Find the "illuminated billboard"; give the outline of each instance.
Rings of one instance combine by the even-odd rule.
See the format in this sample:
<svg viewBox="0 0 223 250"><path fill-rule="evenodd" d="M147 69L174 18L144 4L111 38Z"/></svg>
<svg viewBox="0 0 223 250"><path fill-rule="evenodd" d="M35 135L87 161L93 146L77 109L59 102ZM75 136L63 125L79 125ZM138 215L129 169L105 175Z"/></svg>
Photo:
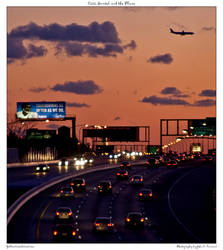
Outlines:
<svg viewBox="0 0 223 250"><path fill-rule="evenodd" d="M65 110L65 102L18 102L17 105L17 111L16 115L18 119L40 119L65 118L66 115Z"/></svg>
<svg viewBox="0 0 223 250"><path fill-rule="evenodd" d="M127 127L123 126L117 127L109 126L109 127L101 129L83 129L84 137L89 137L94 138L94 137L107 139L107 141L113 141L111 142L118 141L126 141L124 142L131 141L139 141L139 127Z"/></svg>

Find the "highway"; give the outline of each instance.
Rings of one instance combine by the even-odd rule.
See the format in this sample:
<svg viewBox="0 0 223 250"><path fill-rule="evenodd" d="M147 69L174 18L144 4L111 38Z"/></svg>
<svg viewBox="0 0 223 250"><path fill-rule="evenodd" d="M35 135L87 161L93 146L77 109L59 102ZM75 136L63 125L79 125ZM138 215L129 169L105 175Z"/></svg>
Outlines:
<svg viewBox="0 0 223 250"><path fill-rule="evenodd" d="M202 243L216 243L216 235L215 212L212 203L212 192L215 187L216 170L214 165L199 160L194 162L184 163L175 169L168 169L163 166L157 169L147 169L144 164L134 165L132 169L129 171L129 175L140 174L144 176L144 186L152 186L153 192L157 195L157 199L144 202L138 200L137 195L141 187L133 186L126 180L117 180L116 175L117 169L113 169L91 173L81 176L86 179L87 190L83 193L76 193L74 199L63 199L58 196L60 188L64 183L59 184L44 191L27 202L17 213L12 219L7 228L7 243L52 243L52 234L54 223L54 218L56 209L61 206L66 206L71 208L75 216L74 224L79 229L77 243ZM92 231L94 219L99 216L112 216L115 226L114 234L94 234ZM147 218L144 229L140 230L128 229L124 224L127 213L132 211L140 211ZM106 179L112 180L113 190L112 195L106 195L102 196L97 194L97 186L100 181Z"/></svg>
<svg viewBox="0 0 223 250"><path fill-rule="evenodd" d="M79 166L70 165L66 167L67 166L58 166L58 164L50 164L50 171L47 173L35 173L35 166L37 165L27 166L11 167L7 169L7 207L9 208L17 198L19 198L21 195L34 187L51 180L58 177L65 176L72 173L77 173L82 170L87 168L91 168L93 166L99 166L106 163L113 164L116 162L110 162L106 159L96 159L93 165Z"/></svg>

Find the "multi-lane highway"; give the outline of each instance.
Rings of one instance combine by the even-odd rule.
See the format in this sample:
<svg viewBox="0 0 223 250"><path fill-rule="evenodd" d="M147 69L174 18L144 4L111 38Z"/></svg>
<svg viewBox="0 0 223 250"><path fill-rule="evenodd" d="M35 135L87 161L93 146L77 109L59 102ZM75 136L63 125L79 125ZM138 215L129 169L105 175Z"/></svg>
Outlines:
<svg viewBox="0 0 223 250"><path fill-rule="evenodd" d="M214 164L205 163L198 161L187 163L180 165L175 169L168 169L163 166L157 169L147 169L144 164L137 164L129 171L129 175L140 174L144 176L144 187L149 185L157 196L157 199L144 202L138 200L137 195L141 187L133 186L126 180L117 180L116 175L117 169L112 169L104 171L93 172L82 176L86 181L86 192L82 193L76 193L74 199L63 199L57 196L63 183L58 184L40 193L25 204L14 216L8 226L7 234L8 238L7 243L52 243L55 212L57 208L63 206L70 207L74 213L74 224L78 231L78 243L161 243L216 243L216 232L215 213L212 193L215 187L216 172ZM99 216L112 216L115 226L114 234L95 234L92 232L94 219ZM125 227L125 218L130 211L140 211L147 218L144 229L140 230L129 229ZM108 179L112 181L113 190L111 195L98 195L97 190L97 186L100 180Z"/></svg>

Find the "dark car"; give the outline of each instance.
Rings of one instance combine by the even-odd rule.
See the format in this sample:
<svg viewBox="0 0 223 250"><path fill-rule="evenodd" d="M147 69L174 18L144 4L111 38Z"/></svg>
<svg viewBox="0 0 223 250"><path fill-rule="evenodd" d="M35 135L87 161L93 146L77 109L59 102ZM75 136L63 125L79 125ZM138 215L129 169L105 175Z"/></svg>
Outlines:
<svg viewBox="0 0 223 250"><path fill-rule="evenodd" d="M205 156L205 158L204 158L206 163L209 163L207 162L211 163L215 162L215 156L213 156L207 155L209 156Z"/></svg>
<svg viewBox="0 0 223 250"><path fill-rule="evenodd" d="M47 172L51 169L50 168L48 165L44 164L40 164L35 167L35 171L38 173L42 173Z"/></svg>
<svg viewBox="0 0 223 250"><path fill-rule="evenodd" d="M137 212L131 212L130 214L129 212L125 220L125 225L126 227L130 227L143 228L144 226L144 222L145 220L142 214L143 213Z"/></svg>
<svg viewBox="0 0 223 250"><path fill-rule="evenodd" d="M99 183L98 188L98 193L100 194L107 193L111 194L112 192L112 185L111 181L103 181Z"/></svg>
<svg viewBox="0 0 223 250"><path fill-rule="evenodd" d="M124 179L128 179L128 171L126 170L119 170L116 174L116 178L118 179L122 179L120 180Z"/></svg>
<svg viewBox="0 0 223 250"><path fill-rule="evenodd" d="M61 223L72 223L74 219L72 210L68 207L60 207L56 210L55 221L56 223L60 222Z"/></svg>
<svg viewBox="0 0 223 250"><path fill-rule="evenodd" d="M114 228L114 223L112 221L111 217L97 217L94 222L93 227L93 232L111 232L109 233L113 232Z"/></svg>
<svg viewBox="0 0 223 250"><path fill-rule="evenodd" d="M166 163L166 166L169 168L176 168L177 166L177 161L173 160L170 160L170 161Z"/></svg>
<svg viewBox="0 0 223 250"><path fill-rule="evenodd" d="M130 183L134 185L143 185L144 181L143 183L143 176L141 175L135 175L130 178Z"/></svg>
<svg viewBox="0 0 223 250"><path fill-rule="evenodd" d="M62 187L60 190L60 197L64 198L69 197L73 198L74 196L74 191L72 187Z"/></svg>
<svg viewBox="0 0 223 250"><path fill-rule="evenodd" d="M160 161L158 159L154 158L149 158L146 162L146 166L149 168L159 167L160 165Z"/></svg>
<svg viewBox="0 0 223 250"><path fill-rule="evenodd" d="M53 239L54 241L67 242L71 242L77 239L77 231L72 224L58 224L54 227L53 234Z"/></svg>
<svg viewBox="0 0 223 250"><path fill-rule="evenodd" d="M121 162L120 167L120 169L131 169L131 164L129 162L125 161L123 162Z"/></svg>
<svg viewBox="0 0 223 250"><path fill-rule="evenodd" d="M154 198L154 196L152 190L153 189L144 189L140 190L140 191L138 195L139 200L143 200L142 201L146 200L150 200Z"/></svg>
<svg viewBox="0 0 223 250"><path fill-rule="evenodd" d="M60 161L59 159L58 166L68 166L69 164L69 160L66 158L62 158Z"/></svg>
<svg viewBox="0 0 223 250"><path fill-rule="evenodd" d="M82 192L86 191L86 184L85 179L81 178L74 178L76 179L72 179L70 183L70 186L75 190L73 191L78 191Z"/></svg>

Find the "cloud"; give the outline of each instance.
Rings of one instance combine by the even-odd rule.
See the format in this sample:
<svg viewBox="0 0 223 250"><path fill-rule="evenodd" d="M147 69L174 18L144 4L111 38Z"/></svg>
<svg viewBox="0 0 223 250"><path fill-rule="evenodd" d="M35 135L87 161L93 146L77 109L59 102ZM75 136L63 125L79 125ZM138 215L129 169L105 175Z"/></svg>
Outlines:
<svg viewBox="0 0 223 250"><path fill-rule="evenodd" d="M213 31L211 30L216 31L216 28L212 26L213 27L202 27L202 30L205 31Z"/></svg>
<svg viewBox="0 0 223 250"><path fill-rule="evenodd" d="M15 61L16 60L20 59L24 60L35 57L41 57L46 55L47 53L47 49L43 46L39 46L39 47L32 44L29 44L27 48L23 45L23 41L20 39L10 39L10 37L7 41L7 51L8 63L11 63Z"/></svg>
<svg viewBox="0 0 223 250"><path fill-rule="evenodd" d="M56 51L55 55L61 54L64 50L66 54L68 56L80 56L87 55L91 57L103 56L106 57L117 57L117 54L123 54L125 49L129 49L134 50L136 47L136 43L133 39L129 44L122 46L118 44L114 44L110 43L99 45L94 45L87 43L81 44L83 43L71 42L61 42L56 45Z"/></svg>
<svg viewBox="0 0 223 250"><path fill-rule="evenodd" d="M160 93L164 95L171 95L175 97L184 98L189 97L189 95L185 94L184 94L179 90L175 87L167 87L163 89L163 91L162 89Z"/></svg>
<svg viewBox="0 0 223 250"><path fill-rule="evenodd" d="M127 48L134 50L137 46L135 41L133 40L132 39L130 43L123 46L124 49L128 49Z"/></svg>
<svg viewBox="0 0 223 250"><path fill-rule="evenodd" d="M189 105L189 103L185 101L180 99L176 99L168 98L158 97L154 95L149 97L145 97L139 102L150 103L154 105L180 105L184 106Z"/></svg>
<svg viewBox="0 0 223 250"><path fill-rule="evenodd" d="M206 89L207 90L202 90L202 92L198 95L201 96L212 97L216 97L216 90Z"/></svg>
<svg viewBox="0 0 223 250"><path fill-rule="evenodd" d="M159 63L170 64L173 60L173 59L169 53L162 55L158 55L150 58L146 61L148 62L153 63Z"/></svg>
<svg viewBox="0 0 223 250"><path fill-rule="evenodd" d="M114 120L118 120L122 119L118 116L114 118Z"/></svg>
<svg viewBox="0 0 223 250"><path fill-rule="evenodd" d="M67 102L66 101L66 105L69 107L74 107L79 108L86 107L90 107L90 105L83 103L79 103L71 102L73 103Z"/></svg>
<svg viewBox="0 0 223 250"><path fill-rule="evenodd" d="M31 92L38 93L42 92L47 90L47 88L43 88L39 87L40 88L33 88L29 89Z"/></svg>
<svg viewBox="0 0 223 250"><path fill-rule="evenodd" d="M133 39L129 44L122 45L115 26L112 22L107 21L100 24L96 22L93 22L87 26L75 24L63 25L56 23L41 26L33 22L23 26L19 26L11 30L11 31L8 35L8 63L12 63L17 59L32 58L30 57L44 56L47 51L43 46L38 47L31 45L27 48L24 47L23 42L25 40L31 40L33 41L38 40L52 42L56 50L55 55L65 52L66 56L80 56L87 55L91 57L96 57L100 56L109 57L117 57L118 54L124 53L124 50L129 49L134 50L136 47L136 43Z"/></svg>
<svg viewBox="0 0 223 250"><path fill-rule="evenodd" d="M112 22L107 21L101 24L93 22L87 26L79 25L74 23L67 25L62 25L55 23L41 26L37 24L32 22L28 24L23 26L19 26L11 31L8 36L10 38L33 39L43 40L50 41L75 41L88 42L115 43L119 43L120 41L117 30Z"/></svg>
<svg viewBox="0 0 223 250"><path fill-rule="evenodd" d="M62 84L56 84L53 88L52 86L51 90L56 91L73 93L81 95L88 95L97 94L103 92L103 89L101 88L97 85L91 80L87 80L89 81L83 81L71 82L73 81L66 82Z"/></svg>
<svg viewBox="0 0 223 250"><path fill-rule="evenodd" d="M197 101L193 104L191 105L193 106L202 107L215 106L216 104L216 100L210 99L204 99L206 100L201 100Z"/></svg>

